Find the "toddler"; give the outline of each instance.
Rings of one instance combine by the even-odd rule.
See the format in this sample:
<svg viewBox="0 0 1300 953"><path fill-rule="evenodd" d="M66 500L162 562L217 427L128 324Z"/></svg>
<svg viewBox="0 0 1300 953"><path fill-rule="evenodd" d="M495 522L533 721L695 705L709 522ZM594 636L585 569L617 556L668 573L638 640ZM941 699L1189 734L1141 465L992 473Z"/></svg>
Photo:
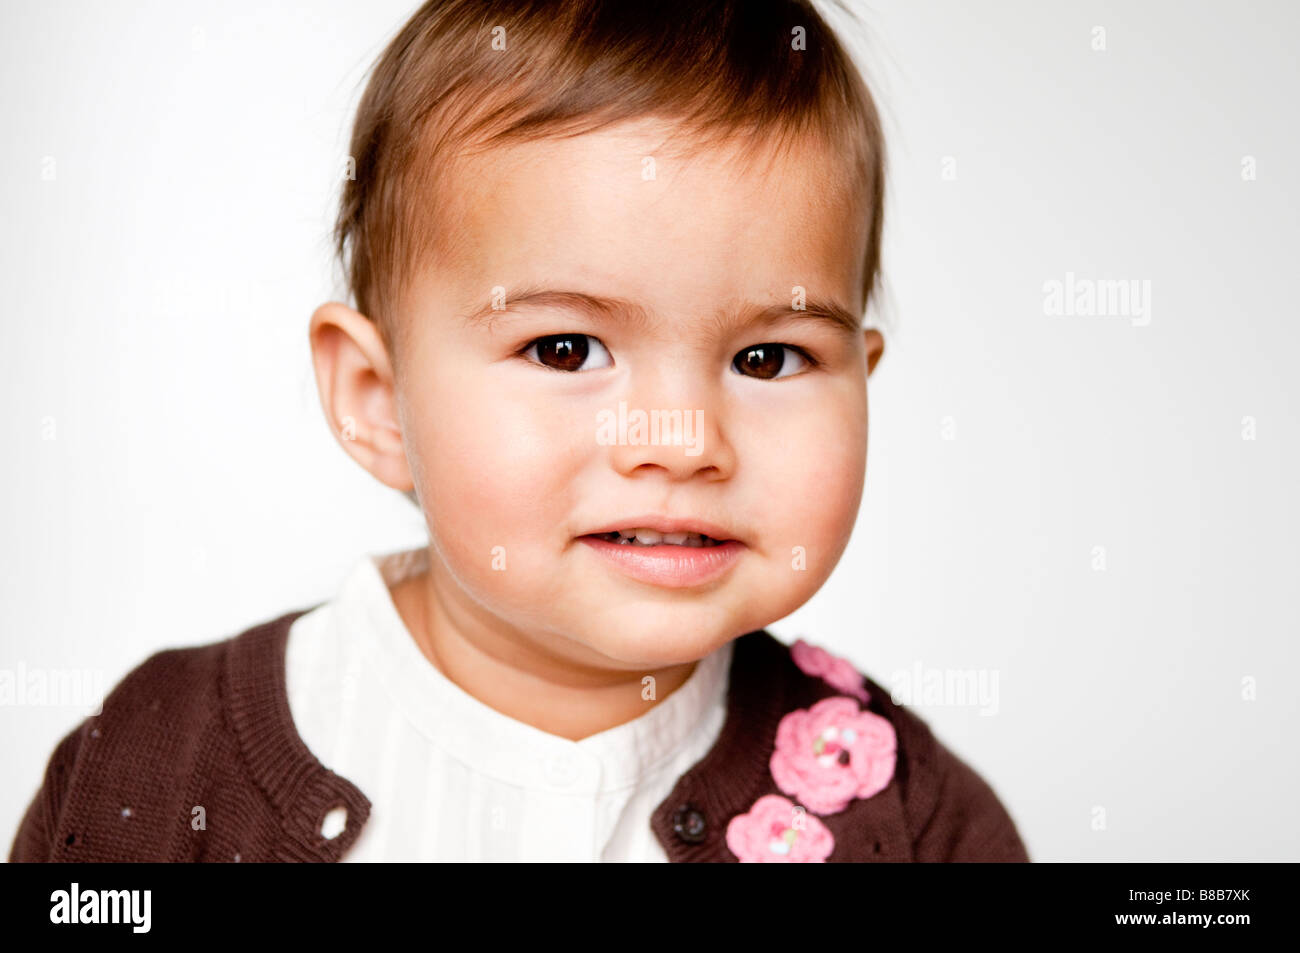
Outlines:
<svg viewBox="0 0 1300 953"><path fill-rule="evenodd" d="M89 719L60 742L13 845L10 859L37 861L1028 861L1017 827L988 784L851 663L801 641L787 647L763 628L805 604L825 582L846 547L862 499L867 441L867 379L882 354L883 336L863 323L879 271L884 169L881 123L854 62L808 0L430 0L414 14L379 58L357 111L336 234L352 302L320 305L308 330L322 408L343 449L375 478L421 506L428 546L362 558L331 601L281 615L216 644L159 652L129 674Z"/></svg>

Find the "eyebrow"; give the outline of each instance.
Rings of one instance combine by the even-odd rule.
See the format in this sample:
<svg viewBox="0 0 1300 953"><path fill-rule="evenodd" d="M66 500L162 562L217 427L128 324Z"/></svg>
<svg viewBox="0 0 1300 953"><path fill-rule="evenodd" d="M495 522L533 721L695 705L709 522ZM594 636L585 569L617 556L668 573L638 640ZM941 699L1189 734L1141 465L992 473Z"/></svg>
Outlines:
<svg viewBox="0 0 1300 953"><path fill-rule="evenodd" d="M496 309L489 302L462 317L464 325L490 328L498 316L526 307L567 309L585 312L596 319L616 320L640 329L650 329L656 321L644 307L626 299L537 286L528 286L505 295L506 308ZM836 301L807 296L802 310L781 304L762 306L751 302L736 309L722 309L710 316L716 326L721 327L732 321L739 325L773 323L791 318L814 321L829 325L840 334L855 336L862 332L863 326L860 319Z"/></svg>

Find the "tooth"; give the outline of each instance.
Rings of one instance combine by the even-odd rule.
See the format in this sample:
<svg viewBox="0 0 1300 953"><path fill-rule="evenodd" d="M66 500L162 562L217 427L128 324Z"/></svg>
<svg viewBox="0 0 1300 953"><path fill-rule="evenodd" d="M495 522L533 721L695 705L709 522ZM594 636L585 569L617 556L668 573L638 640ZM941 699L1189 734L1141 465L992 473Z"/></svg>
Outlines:
<svg viewBox="0 0 1300 953"><path fill-rule="evenodd" d="M719 541L701 533L691 532L664 533L648 528L640 527L611 531L604 535L612 542L627 545L654 546L662 543L697 548L718 545Z"/></svg>

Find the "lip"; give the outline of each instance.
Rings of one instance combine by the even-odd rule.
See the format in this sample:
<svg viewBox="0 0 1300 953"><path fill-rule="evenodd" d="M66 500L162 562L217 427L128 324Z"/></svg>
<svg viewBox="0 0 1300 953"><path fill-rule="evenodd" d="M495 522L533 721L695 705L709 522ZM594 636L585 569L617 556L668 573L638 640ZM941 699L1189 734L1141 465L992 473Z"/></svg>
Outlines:
<svg viewBox="0 0 1300 953"><path fill-rule="evenodd" d="M613 523L601 528L592 530L586 535L597 535L629 529L650 529L663 534L693 532L708 536L719 541L738 541L728 529L706 521L693 518L673 518L650 514L629 517L617 523Z"/></svg>
<svg viewBox="0 0 1300 953"><path fill-rule="evenodd" d="M614 543L595 536L588 535L577 538L624 574L640 581L668 588L685 588L702 585L720 578L734 566L745 547L740 541L730 540L711 547L689 547L666 544L642 546Z"/></svg>

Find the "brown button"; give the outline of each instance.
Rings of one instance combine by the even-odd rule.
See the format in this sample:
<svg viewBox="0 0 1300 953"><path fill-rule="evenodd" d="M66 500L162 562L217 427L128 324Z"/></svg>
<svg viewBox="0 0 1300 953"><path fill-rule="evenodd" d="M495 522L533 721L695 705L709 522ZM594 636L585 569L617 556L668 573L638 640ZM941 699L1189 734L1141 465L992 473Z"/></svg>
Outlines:
<svg viewBox="0 0 1300 953"><path fill-rule="evenodd" d="M673 816L673 830L680 839L688 843L700 843L706 838L707 824L705 816L695 805L688 803L679 808Z"/></svg>

